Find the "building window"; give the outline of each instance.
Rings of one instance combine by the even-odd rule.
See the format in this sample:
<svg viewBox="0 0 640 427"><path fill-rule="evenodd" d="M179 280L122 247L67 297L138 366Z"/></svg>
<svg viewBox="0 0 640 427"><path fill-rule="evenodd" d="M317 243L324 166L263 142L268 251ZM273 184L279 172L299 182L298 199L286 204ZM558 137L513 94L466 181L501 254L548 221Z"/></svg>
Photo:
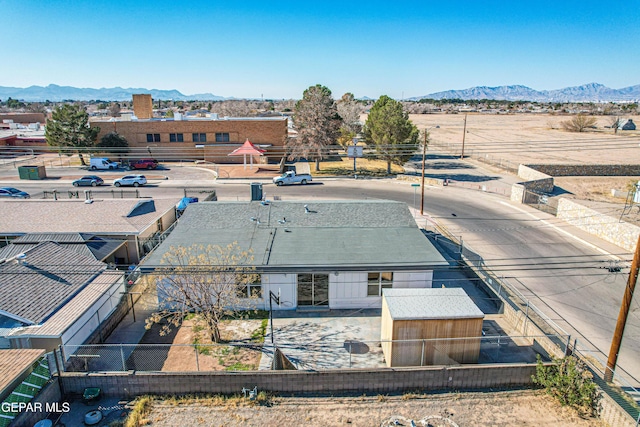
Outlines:
<svg viewBox="0 0 640 427"><path fill-rule="evenodd" d="M206 142L206 133L193 133L192 136L193 142Z"/></svg>
<svg viewBox="0 0 640 427"><path fill-rule="evenodd" d="M215 134L216 142L229 142L229 133L217 133Z"/></svg>
<svg viewBox="0 0 640 427"><path fill-rule="evenodd" d="M152 142L160 142L160 134L146 134L147 142L151 143Z"/></svg>
<svg viewBox="0 0 640 427"><path fill-rule="evenodd" d="M183 134L181 133L170 133L170 142L184 142Z"/></svg>
<svg viewBox="0 0 640 427"><path fill-rule="evenodd" d="M367 296L382 296L382 289L388 288L392 288L393 282L393 272L368 272L368 281Z"/></svg>
<svg viewBox="0 0 640 427"><path fill-rule="evenodd" d="M262 291L261 274L253 274L250 283L244 283L238 287L238 298L262 298Z"/></svg>

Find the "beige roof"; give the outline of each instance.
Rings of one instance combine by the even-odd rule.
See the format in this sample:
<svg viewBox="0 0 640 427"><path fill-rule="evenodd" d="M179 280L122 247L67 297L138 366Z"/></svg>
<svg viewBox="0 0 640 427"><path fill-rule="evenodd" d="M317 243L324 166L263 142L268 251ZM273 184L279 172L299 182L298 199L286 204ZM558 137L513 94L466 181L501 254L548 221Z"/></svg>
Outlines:
<svg viewBox="0 0 640 427"><path fill-rule="evenodd" d="M12 383L15 379L19 377L37 361L37 360L44 355L45 351L40 349L11 349L7 350L0 350L0 396L3 390Z"/></svg>
<svg viewBox="0 0 640 427"><path fill-rule="evenodd" d="M48 319L40 325L30 326L16 330L10 335L11 338L28 336L31 337L59 337L81 316L86 312L89 307L93 304L116 282L123 279L123 272L110 270L103 273L97 277L71 300Z"/></svg>
<svg viewBox="0 0 640 427"><path fill-rule="evenodd" d="M137 234L156 222L156 220L178 203L180 199L117 199L95 200L91 203L86 203L82 200L45 200L29 199L27 200L8 200L0 203L0 234L45 233L70 232L88 232L100 234ZM140 204L150 202L155 205L153 209L134 209Z"/></svg>

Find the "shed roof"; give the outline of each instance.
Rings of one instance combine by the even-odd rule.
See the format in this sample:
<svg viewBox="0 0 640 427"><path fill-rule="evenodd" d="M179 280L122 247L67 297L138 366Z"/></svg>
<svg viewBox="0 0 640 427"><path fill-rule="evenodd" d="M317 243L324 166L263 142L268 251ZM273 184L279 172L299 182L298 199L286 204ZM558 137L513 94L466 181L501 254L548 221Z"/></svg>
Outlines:
<svg viewBox="0 0 640 427"><path fill-rule="evenodd" d="M156 222L157 219L177 204L180 199L154 199L152 204L147 202L141 205L141 199L115 199L95 200L91 203L86 203L82 200L41 200L30 199L26 200L10 200L0 204L0 234L45 233L55 233L70 232L104 234L137 234ZM34 216L47 219L39 221L34 221Z"/></svg>
<svg viewBox="0 0 640 427"><path fill-rule="evenodd" d="M253 250L253 264L260 267L327 268L339 267L386 266L420 268L448 265L446 261L418 228L406 205L400 202L377 200L362 200L358 201L316 201L302 202L276 201L265 204L258 202L206 202L189 205L172 233L146 260L144 268L152 268L160 265L163 254L169 251L171 246L190 246L194 244L226 246L236 241L243 250Z"/></svg>
<svg viewBox="0 0 640 427"><path fill-rule="evenodd" d="M427 320L473 318L483 318L484 314L475 304L462 288L421 288L403 289L393 288L391 289L383 289L383 298L386 302L391 318L395 320Z"/></svg>
<svg viewBox="0 0 640 427"><path fill-rule="evenodd" d="M84 257L53 242L45 242L25 252L26 257L23 261L13 260L8 260L0 264L0 313L27 324L39 324L47 319L105 269L105 264L89 257Z"/></svg>

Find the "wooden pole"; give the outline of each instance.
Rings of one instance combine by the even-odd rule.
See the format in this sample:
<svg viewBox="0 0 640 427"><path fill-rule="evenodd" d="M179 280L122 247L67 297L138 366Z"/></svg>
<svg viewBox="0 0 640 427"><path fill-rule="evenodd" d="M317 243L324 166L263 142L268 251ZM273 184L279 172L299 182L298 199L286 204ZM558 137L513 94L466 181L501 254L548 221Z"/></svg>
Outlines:
<svg viewBox="0 0 640 427"><path fill-rule="evenodd" d="M626 323L632 300L640 266L640 236L639 236L627 284L623 298L610 350L604 377L605 381L612 382L614 374Z"/></svg>
<svg viewBox="0 0 640 427"><path fill-rule="evenodd" d="M424 136L424 140L422 156L422 165L421 188L421 207L420 211L421 217L424 213L423 211L424 207L425 175L425 164L426 150L428 139L428 129L425 129Z"/></svg>
<svg viewBox="0 0 640 427"><path fill-rule="evenodd" d="M459 158L464 159L464 154L465 142L466 132L467 114L465 114L464 120L463 137L462 144L461 157Z"/></svg>

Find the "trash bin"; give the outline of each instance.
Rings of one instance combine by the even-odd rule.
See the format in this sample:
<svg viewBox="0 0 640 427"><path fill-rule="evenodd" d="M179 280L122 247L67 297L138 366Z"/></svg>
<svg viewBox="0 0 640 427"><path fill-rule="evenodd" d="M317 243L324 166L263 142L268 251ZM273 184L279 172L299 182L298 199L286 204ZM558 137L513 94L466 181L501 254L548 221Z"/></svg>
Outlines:
<svg viewBox="0 0 640 427"><path fill-rule="evenodd" d="M46 178L46 171L45 166L19 166L18 169L20 179L33 180L38 180Z"/></svg>
<svg viewBox="0 0 640 427"><path fill-rule="evenodd" d="M263 196L262 183L257 182L253 182L252 184L251 182L251 201L261 201Z"/></svg>

